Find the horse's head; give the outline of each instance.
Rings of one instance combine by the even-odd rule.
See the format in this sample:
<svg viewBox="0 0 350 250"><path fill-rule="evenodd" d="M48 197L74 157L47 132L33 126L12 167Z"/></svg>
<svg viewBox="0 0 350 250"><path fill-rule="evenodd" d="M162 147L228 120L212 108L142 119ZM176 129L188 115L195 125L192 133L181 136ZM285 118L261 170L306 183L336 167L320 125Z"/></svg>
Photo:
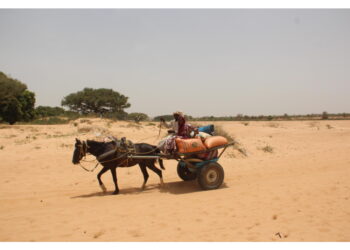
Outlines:
<svg viewBox="0 0 350 250"><path fill-rule="evenodd" d="M76 138L75 148L73 154L73 158L72 160L73 164L78 164L83 157L86 156L87 150L87 145L85 141L83 141L83 142Z"/></svg>

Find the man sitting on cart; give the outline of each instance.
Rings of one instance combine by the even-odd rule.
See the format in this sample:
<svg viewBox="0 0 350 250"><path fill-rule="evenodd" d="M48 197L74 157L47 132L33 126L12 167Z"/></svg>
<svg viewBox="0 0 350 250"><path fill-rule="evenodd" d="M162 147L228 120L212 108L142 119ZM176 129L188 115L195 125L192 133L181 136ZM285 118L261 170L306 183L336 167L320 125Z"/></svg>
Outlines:
<svg viewBox="0 0 350 250"><path fill-rule="evenodd" d="M160 117L161 123L161 125L163 125L170 130L168 130L169 135L163 139L159 142L158 147L165 153L171 153L175 151L176 150L176 146L175 139L177 137L185 138L189 138L191 133L194 129L191 125L187 123L185 117L183 113L179 111L173 113L174 118L175 119L170 122L170 124L166 123L164 119Z"/></svg>

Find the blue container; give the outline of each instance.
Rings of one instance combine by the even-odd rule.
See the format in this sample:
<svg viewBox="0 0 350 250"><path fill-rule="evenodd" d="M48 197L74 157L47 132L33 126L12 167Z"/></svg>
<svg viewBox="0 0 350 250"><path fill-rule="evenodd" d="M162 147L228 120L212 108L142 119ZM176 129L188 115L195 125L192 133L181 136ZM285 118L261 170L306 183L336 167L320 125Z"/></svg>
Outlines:
<svg viewBox="0 0 350 250"><path fill-rule="evenodd" d="M207 134L213 135L214 129L214 125L206 125L208 126L199 127L198 130L200 132L209 133Z"/></svg>

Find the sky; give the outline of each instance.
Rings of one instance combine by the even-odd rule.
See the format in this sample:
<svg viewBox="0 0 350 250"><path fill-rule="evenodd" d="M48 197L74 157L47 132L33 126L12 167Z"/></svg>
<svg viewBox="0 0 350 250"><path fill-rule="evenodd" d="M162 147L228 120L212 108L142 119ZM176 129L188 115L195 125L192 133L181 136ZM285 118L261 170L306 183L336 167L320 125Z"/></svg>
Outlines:
<svg viewBox="0 0 350 250"><path fill-rule="evenodd" d="M130 107L127 112L141 112L153 116L168 114L178 110L193 116L234 116L238 114L251 115L271 115L321 113L325 111L332 113L350 112L350 9L39 9L0 9L0 71L25 83L36 95L36 105L59 106L63 97L86 88L110 88L129 97Z"/></svg>

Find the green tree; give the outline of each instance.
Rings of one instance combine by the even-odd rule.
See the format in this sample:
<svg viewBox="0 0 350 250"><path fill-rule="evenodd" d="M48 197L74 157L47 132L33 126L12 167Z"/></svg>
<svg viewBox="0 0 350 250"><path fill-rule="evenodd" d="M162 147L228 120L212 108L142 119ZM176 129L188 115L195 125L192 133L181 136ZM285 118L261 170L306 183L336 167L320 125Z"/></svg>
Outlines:
<svg viewBox="0 0 350 250"><path fill-rule="evenodd" d="M59 107L42 106L38 106L35 110L35 112L36 116L41 118L43 117L58 116L63 115L65 114L65 110L63 108Z"/></svg>
<svg viewBox="0 0 350 250"><path fill-rule="evenodd" d="M18 121L28 121L33 119L34 117L35 94L27 90L27 86L21 82L15 79L10 78L2 72L0 72L0 119L7 122L12 125Z"/></svg>
<svg viewBox="0 0 350 250"><path fill-rule="evenodd" d="M61 103L62 106L67 106L71 111L75 111L83 114L96 113L94 114L114 113L118 116L119 115L125 116L125 111L123 110L131 106L128 102L128 97L125 96L111 89L106 89L102 88L98 89L88 88L84 88L83 90L75 93L70 94L63 99Z"/></svg>
<svg viewBox="0 0 350 250"><path fill-rule="evenodd" d="M127 117L127 119L131 120L135 120L133 121L137 122L149 120L149 118L147 114L134 112L135 113L129 113Z"/></svg>

